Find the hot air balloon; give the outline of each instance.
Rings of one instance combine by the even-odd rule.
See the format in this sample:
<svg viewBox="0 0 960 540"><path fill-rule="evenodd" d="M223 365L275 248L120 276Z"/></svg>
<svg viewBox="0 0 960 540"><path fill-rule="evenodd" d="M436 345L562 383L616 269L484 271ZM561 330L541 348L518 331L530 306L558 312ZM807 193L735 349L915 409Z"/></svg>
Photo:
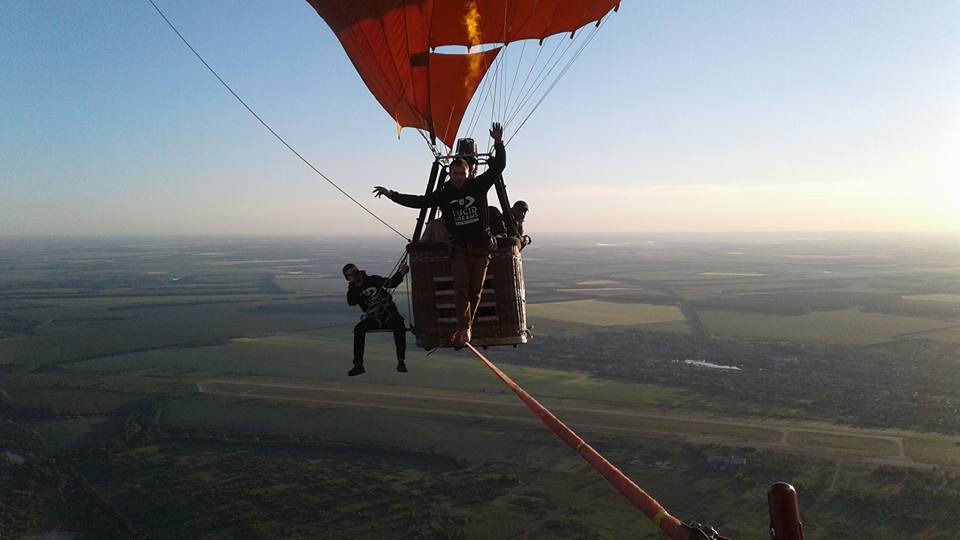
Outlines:
<svg viewBox="0 0 960 540"><path fill-rule="evenodd" d="M605 16L619 7L619 0L307 0L336 35L366 86L399 128L418 129L435 155L425 194L440 188L447 175L446 167L456 157L469 156L482 167L490 157L490 153L477 153L474 139L457 137L470 132L487 113L508 128L515 123L514 134L520 129L595 34ZM414 331L419 345L429 349L447 344L455 326L452 279L448 250L445 245L419 241L425 221L433 221L437 208L421 210L408 250L410 258ZM509 237L498 239L498 248L487 277L475 319L473 343L481 346L522 344L531 336L526 321L522 262L519 241ZM503 215L509 216L510 202L502 176L495 184ZM514 236L517 229L508 216L507 229ZM592 25L593 32L579 30Z"/></svg>

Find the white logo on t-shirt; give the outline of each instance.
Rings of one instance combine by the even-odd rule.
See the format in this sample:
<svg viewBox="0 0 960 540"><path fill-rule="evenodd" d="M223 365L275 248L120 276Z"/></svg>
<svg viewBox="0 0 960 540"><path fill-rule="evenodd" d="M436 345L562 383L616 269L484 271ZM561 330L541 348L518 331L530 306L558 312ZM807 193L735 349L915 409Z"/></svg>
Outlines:
<svg viewBox="0 0 960 540"><path fill-rule="evenodd" d="M455 225L460 226L479 222L479 209L475 205L476 199L469 195L461 199L454 199L450 202L460 206L457 209L456 205L452 211Z"/></svg>

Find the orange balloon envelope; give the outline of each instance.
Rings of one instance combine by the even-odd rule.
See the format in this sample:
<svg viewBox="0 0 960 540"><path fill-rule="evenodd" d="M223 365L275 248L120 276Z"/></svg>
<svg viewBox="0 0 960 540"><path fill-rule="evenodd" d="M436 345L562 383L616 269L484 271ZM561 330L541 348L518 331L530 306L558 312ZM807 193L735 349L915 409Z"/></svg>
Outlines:
<svg viewBox="0 0 960 540"><path fill-rule="evenodd" d="M451 148L454 144L463 116L482 79L504 45L519 40L542 39L555 34L573 32L590 22L597 21L620 4L618 0L307 0L335 33L362 79L376 99L400 126L425 130ZM437 47L457 45L468 47L498 44L486 51L450 54L434 52Z"/></svg>

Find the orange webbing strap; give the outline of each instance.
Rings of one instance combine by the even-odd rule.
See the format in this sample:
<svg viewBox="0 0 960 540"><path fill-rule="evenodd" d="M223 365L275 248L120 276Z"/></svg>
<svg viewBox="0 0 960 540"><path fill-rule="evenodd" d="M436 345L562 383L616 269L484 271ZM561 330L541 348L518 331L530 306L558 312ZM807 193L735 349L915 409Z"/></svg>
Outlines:
<svg viewBox="0 0 960 540"><path fill-rule="evenodd" d="M679 520L671 515L655 500L616 467L609 462L591 446L518 385L469 343L465 345L472 352L519 397L522 402L555 434L573 449L636 507L655 523L671 540L688 540L690 533Z"/></svg>

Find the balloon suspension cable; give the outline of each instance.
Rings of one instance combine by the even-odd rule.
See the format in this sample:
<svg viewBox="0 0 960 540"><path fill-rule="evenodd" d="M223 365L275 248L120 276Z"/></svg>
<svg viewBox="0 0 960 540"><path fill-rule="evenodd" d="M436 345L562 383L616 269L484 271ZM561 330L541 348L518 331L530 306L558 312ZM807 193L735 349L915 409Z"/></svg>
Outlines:
<svg viewBox="0 0 960 540"><path fill-rule="evenodd" d="M513 94L519 74L519 70L523 59L528 40L523 40L519 58L516 62L516 67L511 83L510 88L505 101L504 108L505 111L509 111L513 96Z"/></svg>
<svg viewBox="0 0 960 540"><path fill-rule="evenodd" d="M519 132L529 119L552 91L589 44L591 43L598 33L600 28L605 21L601 19L595 26L588 37L587 37L562 69L557 77L551 84L518 126L514 131L507 143Z"/></svg>
<svg viewBox="0 0 960 540"><path fill-rule="evenodd" d="M403 253L393 266L391 270L387 275L387 279L378 287L372 296L376 297L381 291L385 291L390 294L399 284L399 283L395 286L387 288L386 283L391 278L396 275L396 273L408 257L408 254L405 249ZM409 313L409 303L408 305L408 315ZM408 297L409 295L409 286L408 288Z"/></svg>
<svg viewBox="0 0 960 540"><path fill-rule="evenodd" d="M491 111L489 125L492 125L496 119L497 107L497 97L499 85L499 81L500 67L503 63L498 61L494 67L493 79L491 85L493 88L491 103ZM487 148L491 148L491 136L488 130L487 137Z"/></svg>
<svg viewBox="0 0 960 540"><path fill-rule="evenodd" d="M401 256L393 266L391 270L387 276L393 277L408 257L408 254L405 249ZM396 288L396 286L388 288L381 286L381 288L385 288L389 292Z"/></svg>
<svg viewBox="0 0 960 540"><path fill-rule="evenodd" d="M428 149L431 151L435 158L438 158L442 155L437 148L436 144L432 143L427 132L421 129L416 130L421 136L427 145Z"/></svg>
<svg viewBox="0 0 960 540"><path fill-rule="evenodd" d="M526 73L525 78L518 89L516 97L518 101L525 94L525 90L532 74L533 74L535 66L537 66L543 51L544 47L538 45L536 55L531 63L530 62L531 67ZM514 105L518 104L513 99L513 92L511 89L511 96L507 103L506 110L510 111L514 110ZM519 71L520 61L518 61L518 69Z"/></svg>
<svg viewBox="0 0 960 540"><path fill-rule="evenodd" d="M407 304L408 318L408 329L412 330L413 319L410 311L412 303L410 296L410 289L408 281L409 271L404 277L402 282L406 285L406 289L408 300ZM392 269L388 275L388 279L393 277L406 260L408 256L408 252L405 249L404 252L394 265ZM390 293L398 287L400 283L393 287L387 288L383 283L379 289L383 289Z"/></svg>
<svg viewBox="0 0 960 540"><path fill-rule="evenodd" d="M280 142L298 158L328 183L382 224L409 242L409 238L377 215L325 175L303 156L261 118L230 86L207 62L186 39L153 0L147 0L171 29L200 61L243 107Z"/></svg>
<svg viewBox="0 0 960 540"><path fill-rule="evenodd" d="M467 129L465 133L469 133L473 131L479 121L481 109L483 108L482 104L486 103L492 85L491 81L492 77L485 76L482 80L479 88L475 95L479 95L480 99L476 103L471 114L471 118L467 125Z"/></svg>
<svg viewBox="0 0 960 540"><path fill-rule="evenodd" d="M508 144L538 109L595 37L607 19L602 17L590 29L582 28L569 38L555 36L550 45L540 44L535 55L528 63L524 61L527 57L525 50L528 40L523 40L519 55L508 54L509 44L494 45L502 49L488 73L482 80L466 118L464 133L472 133L481 119L489 113L491 122L500 121L512 134L504 143ZM510 129L515 122L519 122L517 129ZM519 76L522 70L524 74L521 82ZM544 49L551 49L546 54Z"/></svg>
<svg viewBox="0 0 960 540"><path fill-rule="evenodd" d="M671 540L687 540L701 538L723 540L712 528L705 527L697 523L685 524L667 512L662 505L647 493L560 420L468 342L465 346L511 390L543 424L575 451L638 509L642 512Z"/></svg>
<svg viewBox="0 0 960 540"><path fill-rule="evenodd" d="M416 326L416 322L413 316L412 309L412 293L411 289L410 276L409 271L404 277L404 283L406 291L407 301L407 310L408 314L407 323L409 328L413 333Z"/></svg>
<svg viewBox="0 0 960 540"><path fill-rule="evenodd" d="M405 249L401 256L393 266L391 270L387 275L388 276L388 280L394 276L408 256L408 254ZM385 285L386 281L379 286L374 294L374 296L382 290L386 290L388 293L397 287L388 287Z"/></svg>
<svg viewBox="0 0 960 540"><path fill-rule="evenodd" d="M551 53L540 67L536 75L530 82L530 87L522 87L515 105L511 110L511 114L503 120L507 128L524 108L531 99L537 94L556 67L563 59L574 43L575 39L567 40L558 36L553 39L556 44ZM534 64L531 68L531 73L538 67ZM543 49L543 45L539 48Z"/></svg>

